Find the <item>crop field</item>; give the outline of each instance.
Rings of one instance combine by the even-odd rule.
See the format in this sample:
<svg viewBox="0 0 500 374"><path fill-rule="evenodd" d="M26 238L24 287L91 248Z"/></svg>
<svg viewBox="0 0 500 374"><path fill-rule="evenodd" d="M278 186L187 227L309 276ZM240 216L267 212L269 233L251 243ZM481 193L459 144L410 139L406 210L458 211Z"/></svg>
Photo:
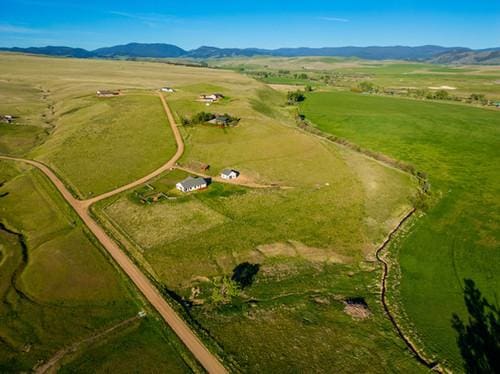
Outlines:
<svg viewBox="0 0 500 374"><path fill-rule="evenodd" d="M495 300L500 290L500 263L498 218L500 209L499 194L500 173L497 166L500 162L498 147L500 139L500 112L446 104L428 103L339 92L309 94L301 109L306 117L320 129L370 149L413 164L419 170L428 173L432 188L430 207L424 216L416 221L409 233L391 249L400 261L401 273L398 299L401 303L410 325L415 328L419 337L428 351L444 359L455 369L461 368L461 361L451 323L451 313L465 314L462 291L464 278L472 278L488 299Z"/></svg>
<svg viewBox="0 0 500 374"><path fill-rule="evenodd" d="M82 225L43 176L32 170L2 161L0 165L0 209L1 213L0 252L0 372L27 372L41 362L46 361L59 350L69 345L92 336L135 315L143 306L124 278L114 269L89 237ZM140 323L144 326L131 331L121 331L123 340L132 339L139 344L154 341L156 346L170 362L165 367L176 368L178 372L188 371L189 367L180 358L182 351L171 332L151 332L151 327L158 323L148 317ZM126 363L128 354L120 349L124 343L106 342L107 349ZM145 355L143 363L146 367L147 359L153 353L135 346L128 349L128 353ZM97 343L104 344L106 340L100 339Z"/></svg>

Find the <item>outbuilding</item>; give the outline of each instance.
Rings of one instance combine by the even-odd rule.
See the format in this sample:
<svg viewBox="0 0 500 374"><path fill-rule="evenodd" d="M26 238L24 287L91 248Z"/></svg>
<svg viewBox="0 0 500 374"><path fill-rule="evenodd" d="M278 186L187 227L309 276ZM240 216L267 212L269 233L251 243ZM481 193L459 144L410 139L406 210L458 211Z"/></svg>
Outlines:
<svg viewBox="0 0 500 374"><path fill-rule="evenodd" d="M120 91L116 90L98 90L97 89L96 94L98 97L111 97L120 95Z"/></svg>
<svg viewBox="0 0 500 374"><path fill-rule="evenodd" d="M189 192L202 189L207 187L207 182L204 178L198 177L191 177L191 176L178 183L177 182L176 187L177 189L183 192Z"/></svg>
<svg viewBox="0 0 500 374"><path fill-rule="evenodd" d="M232 169L224 169L221 173L220 175L222 179L230 180L231 179L235 179L240 175L239 171Z"/></svg>
<svg viewBox="0 0 500 374"><path fill-rule="evenodd" d="M166 92L171 93L175 92L175 90L173 88L169 87L162 87L161 90L162 92Z"/></svg>

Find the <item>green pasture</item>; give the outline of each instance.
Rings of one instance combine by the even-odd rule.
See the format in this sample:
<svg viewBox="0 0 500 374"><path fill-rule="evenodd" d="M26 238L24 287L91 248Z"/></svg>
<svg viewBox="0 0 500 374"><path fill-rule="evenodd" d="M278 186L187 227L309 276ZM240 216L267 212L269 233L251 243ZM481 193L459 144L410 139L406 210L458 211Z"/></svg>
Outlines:
<svg viewBox="0 0 500 374"><path fill-rule="evenodd" d="M454 105L360 95L349 93L310 93L301 108L306 117L320 129L370 149L413 164L419 170L428 174L432 189L431 207L425 215L417 220L409 234L400 240L391 250L398 254L401 270L399 298L410 325L414 326L427 351L434 354L455 369L461 367L460 358L451 324L451 313L464 314L462 287L464 278L472 278L486 297L493 301L500 290L500 262L498 221L500 204L499 197L500 172L496 166L500 161L498 146L500 138L500 112Z"/></svg>
<svg viewBox="0 0 500 374"><path fill-rule="evenodd" d="M38 363L47 360L59 350L71 344L83 340L135 315L145 307L126 279L111 265L77 218L44 176L37 171L12 162L0 161L0 209L1 215L0 244L0 372L29 372ZM156 350L164 355L161 365L166 361L170 362L169 367L181 372L188 369L178 355L187 355L172 334L161 325L152 332L145 321L135 332L122 331L123 340L141 341L136 335L149 337L141 344L146 344L147 339L155 342ZM140 350L144 368L157 368L152 351ZM113 350L117 361L129 358L133 348L126 352L118 346L110 345L108 351ZM89 347L82 347L81 354Z"/></svg>

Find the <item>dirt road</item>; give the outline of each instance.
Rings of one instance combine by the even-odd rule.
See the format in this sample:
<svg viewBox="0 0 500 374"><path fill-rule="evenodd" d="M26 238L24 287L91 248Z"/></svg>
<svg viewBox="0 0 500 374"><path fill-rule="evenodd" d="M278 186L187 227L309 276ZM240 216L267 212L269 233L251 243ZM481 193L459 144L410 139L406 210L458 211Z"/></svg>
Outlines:
<svg viewBox="0 0 500 374"><path fill-rule="evenodd" d="M172 114L163 96L159 94L171 127L177 143L177 151L173 157L161 167L143 178L106 193L87 200L78 200L71 194L64 184L50 168L40 162L7 156L0 156L0 159L26 163L37 168L47 176L65 199L73 208L85 224L111 256L153 306L205 369L210 373L227 373L227 371L215 355L211 353L186 323L165 300L153 284L97 223L89 214L89 206L96 202L139 185L171 168L183 153L184 149L184 144Z"/></svg>

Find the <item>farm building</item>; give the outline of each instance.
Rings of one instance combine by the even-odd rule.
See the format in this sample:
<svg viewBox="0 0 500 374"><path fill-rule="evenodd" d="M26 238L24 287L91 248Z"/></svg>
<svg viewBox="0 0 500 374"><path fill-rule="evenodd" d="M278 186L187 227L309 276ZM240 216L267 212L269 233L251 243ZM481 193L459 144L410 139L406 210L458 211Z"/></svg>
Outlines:
<svg viewBox="0 0 500 374"><path fill-rule="evenodd" d="M230 120L227 116L220 115L216 115L212 120L208 121L208 123L219 125L226 126L229 124Z"/></svg>
<svg viewBox="0 0 500 374"><path fill-rule="evenodd" d="M120 92L116 90L97 90L96 93L97 96L100 97L111 97L120 95Z"/></svg>
<svg viewBox="0 0 500 374"><path fill-rule="evenodd" d="M239 171L232 169L225 169L220 173L221 178L226 179L233 179L237 178L240 174Z"/></svg>
<svg viewBox="0 0 500 374"><path fill-rule="evenodd" d="M166 92L171 93L175 92L175 90L173 88L169 87L162 87L161 90L162 92Z"/></svg>
<svg viewBox="0 0 500 374"><path fill-rule="evenodd" d="M218 100L223 98L225 97L221 94L219 93L215 93L211 94L208 95L204 94L203 94L199 96L199 100L205 102L210 103L218 101Z"/></svg>
<svg viewBox="0 0 500 374"><path fill-rule="evenodd" d="M204 178L198 177L189 177L178 183L177 182L176 187L177 189L183 192L189 192L202 189L207 187L207 182Z"/></svg>

